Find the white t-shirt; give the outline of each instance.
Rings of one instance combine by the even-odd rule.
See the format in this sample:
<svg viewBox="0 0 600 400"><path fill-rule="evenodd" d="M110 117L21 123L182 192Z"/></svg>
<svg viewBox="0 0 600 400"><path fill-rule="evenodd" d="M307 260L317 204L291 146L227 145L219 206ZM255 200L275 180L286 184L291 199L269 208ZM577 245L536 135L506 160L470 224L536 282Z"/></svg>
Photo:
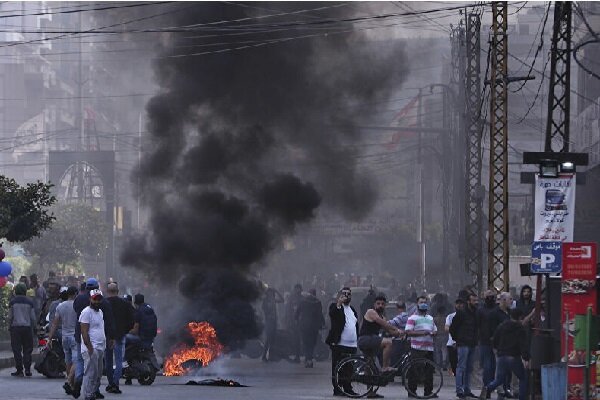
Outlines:
<svg viewBox="0 0 600 400"><path fill-rule="evenodd" d="M357 338L356 327L357 319L352 309L349 305L343 305L345 316L345 324L344 328L342 332L340 342L337 344L341 346L352 347L357 347Z"/></svg>
<svg viewBox="0 0 600 400"><path fill-rule="evenodd" d="M445 326L445 327L449 328L455 315L456 315L456 312L453 312L446 317ZM455 342L456 343L453 339L450 333L448 333L448 339L447 346L454 346Z"/></svg>
<svg viewBox="0 0 600 400"><path fill-rule="evenodd" d="M90 341L94 349L104 351L106 347L106 340L105 336L103 314L102 310L97 311L88 306L80 313L79 322L89 324L89 331ZM82 337L81 342L82 343L81 350L82 353L88 352Z"/></svg>

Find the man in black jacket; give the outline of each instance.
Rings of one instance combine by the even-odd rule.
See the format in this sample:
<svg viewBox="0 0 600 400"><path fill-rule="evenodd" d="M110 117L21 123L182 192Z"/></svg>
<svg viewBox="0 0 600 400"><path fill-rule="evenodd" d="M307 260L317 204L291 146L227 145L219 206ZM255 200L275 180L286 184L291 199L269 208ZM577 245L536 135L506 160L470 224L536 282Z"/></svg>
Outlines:
<svg viewBox="0 0 600 400"><path fill-rule="evenodd" d="M467 299L467 305L462 310L458 310L452 321L449 330L452 337L456 342L458 360L456 374L456 389L457 397L461 399L469 397L476 398L476 396L471 392L469 384L470 377L473 367L476 346L477 344L477 323L476 312L478 301L476 294L470 293Z"/></svg>
<svg viewBox="0 0 600 400"><path fill-rule="evenodd" d="M134 308L129 302L118 296L119 292L118 286L116 282L112 282L107 284L107 300L110 304L113 312L114 322L114 345L113 349L107 348L105 354L105 362L106 374L108 382L106 389L108 393L120 394L119 383L122 373L122 366L124 357L125 345L125 335L134 327ZM115 367L113 371L113 358Z"/></svg>
<svg viewBox="0 0 600 400"><path fill-rule="evenodd" d="M510 314L511 319L502 323L497 329L494 335L493 340L494 347L497 351L497 374L495 380L482 388L480 399L485 399L489 393L505 382L507 374L511 372L516 375L519 380L519 399L523 400L527 399L528 375L526 371L529 367L529 344L525 333L525 329L522 324L523 313L521 309L513 309Z"/></svg>
<svg viewBox="0 0 600 400"><path fill-rule="evenodd" d="M484 294L484 305L477 310L480 364L483 370L482 379L485 386L493 381L495 374L496 363L491 341L496 327L493 321L498 308L496 304L496 293L491 290L486 290Z"/></svg>
<svg viewBox="0 0 600 400"><path fill-rule="evenodd" d="M305 360L305 368L313 368L314 351L319 331L324 325L324 319L321 301L316 296L316 289L310 289L309 295L304 297L300 303L296 312L296 317L302 338Z"/></svg>
<svg viewBox="0 0 600 400"><path fill-rule="evenodd" d="M351 291L349 287L343 287L338 294L337 301L329 305L329 315L331 323L331 327L325 342L330 346L332 354L332 383L334 390L334 396L344 396L344 393L337 387L335 382L336 366L341 360L349 355L355 354L357 350L358 328L358 316L356 310L350 305L351 299ZM351 387L344 388L345 392L350 394L352 391Z"/></svg>

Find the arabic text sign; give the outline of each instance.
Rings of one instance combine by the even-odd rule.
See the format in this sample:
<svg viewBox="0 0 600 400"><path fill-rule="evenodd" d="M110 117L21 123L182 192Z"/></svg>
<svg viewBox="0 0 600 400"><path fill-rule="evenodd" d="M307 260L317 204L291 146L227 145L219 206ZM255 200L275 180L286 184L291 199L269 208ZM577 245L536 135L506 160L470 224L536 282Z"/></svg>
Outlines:
<svg viewBox="0 0 600 400"><path fill-rule="evenodd" d="M563 268L561 284L562 312L561 318L563 329L568 328L569 334L568 351L565 347L565 335L561 335L561 354L568 354L567 359L563 358L562 362L567 362L567 400L582 400L583 396L584 368L585 352L575 349L573 344L577 333L575 326L575 316L585 314L588 306L592 306L592 312L595 316L597 309L596 278L597 272L596 259L597 243L562 243L562 264ZM595 363L590 368L591 377L590 382L595 382ZM596 398L594 384L590 388L590 398ZM568 321L566 317L568 312Z"/></svg>
<svg viewBox="0 0 600 400"><path fill-rule="evenodd" d="M562 242L556 241L551 242L533 242L532 249L531 272L534 273L560 273L562 268Z"/></svg>
<svg viewBox="0 0 600 400"><path fill-rule="evenodd" d="M534 241L552 241L571 242L573 239L574 219L575 213L575 189L576 183L574 174L562 174L557 178L544 178L536 174L535 203L535 232Z"/></svg>

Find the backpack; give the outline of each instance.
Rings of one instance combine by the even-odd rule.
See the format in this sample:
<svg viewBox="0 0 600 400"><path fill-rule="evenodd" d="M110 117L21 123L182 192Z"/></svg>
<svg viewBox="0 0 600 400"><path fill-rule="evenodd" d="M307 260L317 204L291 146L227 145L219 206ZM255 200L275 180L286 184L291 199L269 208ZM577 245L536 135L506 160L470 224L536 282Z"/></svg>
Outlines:
<svg viewBox="0 0 600 400"><path fill-rule="evenodd" d="M148 339L153 338L157 336L157 317L153 309L147 304L144 304L139 307L139 334L140 338L144 339Z"/></svg>

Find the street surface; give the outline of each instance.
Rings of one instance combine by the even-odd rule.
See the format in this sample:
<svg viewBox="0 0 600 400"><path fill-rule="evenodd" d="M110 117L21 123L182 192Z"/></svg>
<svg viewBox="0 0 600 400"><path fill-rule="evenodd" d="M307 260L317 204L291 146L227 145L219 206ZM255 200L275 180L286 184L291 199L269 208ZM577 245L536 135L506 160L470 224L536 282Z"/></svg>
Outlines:
<svg viewBox="0 0 600 400"><path fill-rule="evenodd" d="M307 369L301 364L293 364L286 361L265 364L257 359L222 359L202 371L202 375L182 377L160 377L150 386L140 386L135 380L132 386L121 385L122 395L105 394L106 378L103 377L101 390L107 399L141 399L145 400L172 399L182 400L193 399L261 400L268 399L284 400L289 399L334 399L330 382L330 361L315 363L315 368ZM0 373L0 387L2 391L0 398L4 400L73 399L64 393L61 380L50 380L34 372L34 376L30 378L15 378L10 376L11 369L2 369ZM219 377L225 379L233 379L250 387L241 388L194 386L184 385L190 380L200 380ZM397 383L380 389L379 393L387 399L407 399L407 394L403 387ZM440 393L440 399L454 399L453 378L445 375L444 387Z"/></svg>

